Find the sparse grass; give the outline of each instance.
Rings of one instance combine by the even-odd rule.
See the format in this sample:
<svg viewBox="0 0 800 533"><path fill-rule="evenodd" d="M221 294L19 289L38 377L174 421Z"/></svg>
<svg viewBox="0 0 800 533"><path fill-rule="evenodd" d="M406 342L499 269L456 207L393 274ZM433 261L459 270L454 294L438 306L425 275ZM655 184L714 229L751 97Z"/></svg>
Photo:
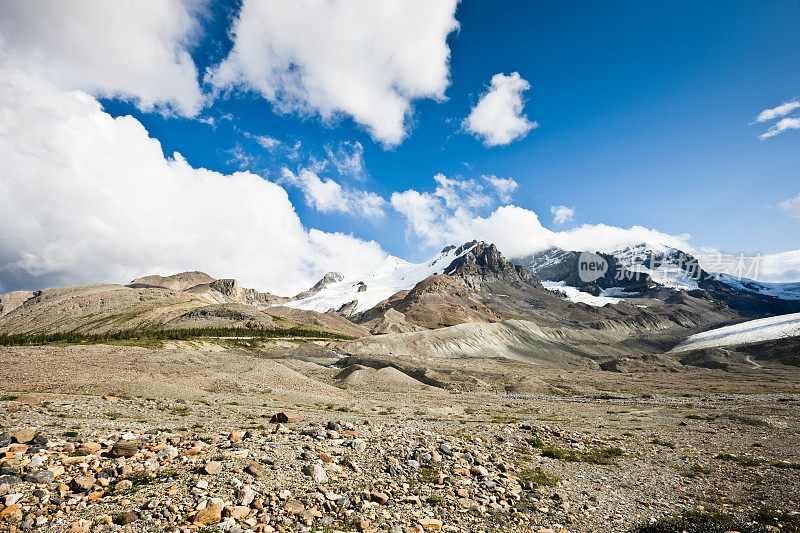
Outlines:
<svg viewBox="0 0 800 533"><path fill-rule="evenodd" d="M174 470L164 470L153 474L147 473L141 473L135 474L124 479L131 481L132 485L130 489L118 490L115 488L108 492L109 495L120 495L127 494L138 491L143 486L157 484L176 477L178 476L178 472Z"/></svg>
<svg viewBox="0 0 800 533"><path fill-rule="evenodd" d="M445 498L437 492L433 492L427 499L428 503L435 507L441 506L445 504L446 502Z"/></svg>
<svg viewBox="0 0 800 533"><path fill-rule="evenodd" d="M711 421L716 420L716 416L709 415L705 416L696 414L690 414L685 416L686 419L695 420Z"/></svg>
<svg viewBox="0 0 800 533"><path fill-rule="evenodd" d="M752 466L750 467L765 465L765 461L756 458L741 456L736 456L726 453L721 453L714 456L715 459L733 462L743 466Z"/></svg>
<svg viewBox="0 0 800 533"><path fill-rule="evenodd" d="M18 395L10 394L3 394L5 395L0 395L0 401L13 401L19 398L19 396Z"/></svg>
<svg viewBox="0 0 800 533"><path fill-rule="evenodd" d="M690 478L695 478L701 475L707 475L712 473L713 469L710 467L704 467L698 464L695 464L687 470L680 473L685 477Z"/></svg>
<svg viewBox="0 0 800 533"><path fill-rule="evenodd" d="M558 476L539 467L522 470L519 475L519 482L534 486L554 486L561 480Z"/></svg>
<svg viewBox="0 0 800 533"><path fill-rule="evenodd" d="M179 406L181 407L177 407L170 409L169 413L174 416L187 416L190 414L191 410L188 406Z"/></svg>
<svg viewBox="0 0 800 533"><path fill-rule="evenodd" d="M794 462L790 462L781 461L772 463L773 467L789 469L800 469L800 463Z"/></svg>
<svg viewBox="0 0 800 533"><path fill-rule="evenodd" d="M635 527L630 532L635 533L725 533L731 531L736 531L740 533L766 533L772 530L779 530L785 533L797 533L800 529L800 517L767 509L763 509L742 519L717 511L686 511L682 515L663 518L654 523Z"/></svg>
<svg viewBox="0 0 800 533"><path fill-rule="evenodd" d="M427 466L422 466L417 473L417 478L418 482L422 484L429 485L435 484L438 480L438 475L436 471L432 468Z"/></svg>
<svg viewBox="0 0 800 533"><path fill-rule="evenodd" d="M64 332L29 334L0 334L0 345L40 345L56 343L63 344L87 344L106 343L144 346L162 345L164 340L175 340L186 341L210 338L226 341L237 340L267 339L287 337L294 337L308 339L317 339L352 340L352 337L302 324L295 324L290 327L273 329L255 328L232 328L218 327L146 330L125 330L95 334L87 334L75 332ZM226 339L226 337L246 337L249 339Z"/></svg>
<svg viewBox="0 0 800 533"><path fill-rule="evenodd" d="M614 464L614 458L621 456L625 453L622 449L614 447L605 447L584 451L569 449L562 449L550 446L541 450L542 456L568 462L582 462L596 464Z"/></svg>
<svg viewBox="0 0 800 533"><path fill-rule="evenodd" d="M114 421L125 416L121 413L117 412L108 412L103 415L109 420Z"/></svg>
<svg viewBox="0 0 800 533"><path fill-rule="evenodd" d="M655 438L650 441L651 443L652 444L661 446L666 447L671 449L675 449L676 447L674 443L666 441L663 441L657 438Z"/></svg>

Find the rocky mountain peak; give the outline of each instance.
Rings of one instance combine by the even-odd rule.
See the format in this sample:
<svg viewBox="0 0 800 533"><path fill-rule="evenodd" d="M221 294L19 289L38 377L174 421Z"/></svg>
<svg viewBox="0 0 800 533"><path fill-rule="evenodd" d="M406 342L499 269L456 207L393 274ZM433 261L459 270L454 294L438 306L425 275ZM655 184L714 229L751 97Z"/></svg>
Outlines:
<svg viewBox="0 0 800 533"><path fill-rule="evenodd" d="M500 252L494 244L488 244L484 242L473 241L460 246L455 253L460 256L448 266L444 273L462 279L470 286L474 288L479 286L481 282L492 281L501 281L513 284L535 283L536 279L527 268L510 263Z"/></svg>
<svg viewBox="0 0 800 533"><path fill-rule="evenodd" d="M313 286L311 288L296 295L293 299L297 300L309 297L314 295L331 285L340 282L344 280L344 276L337 272L328 272Z"/></svg>

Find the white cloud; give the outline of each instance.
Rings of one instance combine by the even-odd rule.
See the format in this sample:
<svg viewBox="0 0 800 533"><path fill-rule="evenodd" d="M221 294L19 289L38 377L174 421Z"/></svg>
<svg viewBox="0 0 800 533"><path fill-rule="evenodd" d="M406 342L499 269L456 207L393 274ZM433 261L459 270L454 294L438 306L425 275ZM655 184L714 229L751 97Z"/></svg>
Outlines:
<svg viewBox="0 0 800 533"><path fill-rule="evenodd" d="M320 115L323 121L331 121L344 113L368 129L373 137L388 146L398 145L407 134L407 119L411 112L411 100L422 98L442 99L449 82L449 48L446 41L447 35L459 26L454 18L457 0L397 0L378 2L371 0L308 0L301 2L287 2L279 0L244 0L232 30L234 45L228 57L220 64L207 72L206 80L220 90L239 88L254 91L270 102L278 112Z"/></svg>
<svg viewBox="0 0 800 533"><path fill-rule="evenodd" d="M561 225L573 220L575 215L575 209L565 206L561 205L559 206L551 206L550 211L555 216L553 220L555 224Z"/></svg>
<svg viewBox="0 0 800 533"><path fill-rule="evenodd" d="M755 123L763 123L784 116L798 108L800 108L800 101L794 100L782 104L773 108L763 110L755 119Z"/></svg>
<svg viewBox="0 0 800 533"><path fill-rule="evenodd" d="M159 141L150 137L141 123L129 116L114 118L103 111L99 102L85 93L64 91L41 79L0 64L0 270L0 279L6 290L91 282L124 282L141 275L199 269L216 276L237 277L243 285L285 294L307 288L327 270L360 272L386 258L378 244L339 234L304 229L284 189L250 172L240 172L227 175L191 166L177 153L166 159Z"/></svg>
<svg viewBox="0 0 800 533"><path fill-rule="evenodd" d="M412 189L393 193L390 200L392 207L406 219L409 233L422 238L427 245L438 245L447 243L447 236L456 234L455 228L465 225L475 216L478 211L506 200L518 184L512 179L493 176L482 176L480 180L448 178L442 173L433 176L437 186L433 192L420 192Z"/></svg>
<svg viewBox="0 0 800 533"><path fill-rule="evenodd" d="M391 206L406 219L409 236L421 240L427 247L436 248L449 244L459 244L475 239L493 242L508 257L518 257L556 246L570 250L609 251L631 244L646 243L656 246L668 246L692 252L693 248L688 244L689 235L675 236L639 226L620 228L602 224L594 225L583 225L567 231L553 231L544 227L535 212L513 205L504 205L496 208L487 216L479 216L478 210L496 205L498 198L491 190L483 188L476 191L472 187L481 185L474 180L457 180L447 178L440 174L435 177L437 186L434 192L420 192L413 189L391 195Z"/></svg>
<svg viewBox="0 0 800 533"><path fill-rule="evenodd" d="M800 218L800 195L795 197L781 202L778 206L779 208L790 216L797 218Z"/></svg>
<svg viewBox="0 0 800 533"><path fill-rule="evenodd" d="M501 202L510 202L512 193L518 188L518 184L514 179L508 178L502 178L492 175L486 175L481 177L491 185L496 191Z"/></svg>
<svg viewBox="0 0 800 533"><path fill-rule="evenodd" d="M800 129L800 117L788 117L782 119L775 124L768 130L759 137L763 140L772 137L791 129Z"/></svg>
<svg viewBox="0 0 800 533"><path fill-rule="evenodd" d="M367 217L380 217L384 215L383 208L386 202L383 198L374 193L356 190L346 190L337 182L327 178L322 180L314 170L302 169L296 174L284 166L280 183L299 188L304 194L308 204L323 213L335 212L357 214Z"/></svg>
<svg viewBox="0 0 800 533"><path fill-rule="evenodd" d="M0 0L0 49L6 56L3 61L24 68L32 68L63 88L80 89L101 97L119 97L132 100L143 110L174 111L187 116L195 116L203 106L203 97L197 80L198 74L188 50L199 29L196 12L189 8L189 3L178 0L139 0L127 2L116 2L105 0L40 0L32 1Z"/></svg>
<svg viewBox="0 0 800 533"><path fill-rule="evenodd" d="M363 156L363 147L361 143L356 141L354 142L345 141L339 143L335 150L330 146L326 146L325 149L328 159L334 166L340 175L357 179L361 179L365 172L365 164Z"/></svg>
<svg viewBox="0 0 800 533"><path fill-rule="evenodd" d="M478 102L464 121L462 125L466 131L481 139L486 146L491 147L508 144L518 139L525 137L530 130L538 127L538 123L529 121L527 116L523 114L524 103L522 93L530 88L530 84L516 72L507 76L501 73L496 74L492 77L490 86L487 92L483 94Z"/></svg>

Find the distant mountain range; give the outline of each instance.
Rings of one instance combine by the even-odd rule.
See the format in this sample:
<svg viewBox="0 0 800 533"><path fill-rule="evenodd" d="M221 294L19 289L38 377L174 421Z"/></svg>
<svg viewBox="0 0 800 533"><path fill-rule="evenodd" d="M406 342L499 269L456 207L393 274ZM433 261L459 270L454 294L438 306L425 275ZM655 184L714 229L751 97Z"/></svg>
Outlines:
<svg viewBox="0 0 800 533"><path fill-rule="evenodd" d="M391 256L370 274L354 278L328 272L316 285L294 296L279 296L241 287L232 279L216 279L201 272L187 272L170 276L148 275L124 285L96 285L13 292L0 296L0 334L14 337L58 335L106 335L116 332L146 332L213 331L360 338L365 339L349 347L363 357L363 350L405 350L411 337L424 344L439 339L451 349L471 351L491 346L503 356L586 359L614 367L619 359L645 358L653 364L672 366L658 359L693 335L748 320L800 312L800 283L771 284L705 271L694 257L677 249L640 244L605 253L553 248L523 257L507 260L493 244L474 241L457 246L448 246L425 263L413 264ZM472 324L503 324L498 328L484 328L477 339ZM446 336L430 331L465 324ZM453 349L453 334L462 334L465 341ZM485 331L495 331L498 338L487 340Z"/></svg>

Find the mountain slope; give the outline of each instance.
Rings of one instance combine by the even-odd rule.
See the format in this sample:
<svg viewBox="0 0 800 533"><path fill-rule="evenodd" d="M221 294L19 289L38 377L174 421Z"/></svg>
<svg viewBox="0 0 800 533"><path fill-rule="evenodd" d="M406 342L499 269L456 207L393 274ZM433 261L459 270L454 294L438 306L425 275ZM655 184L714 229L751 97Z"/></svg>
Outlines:
<svg viewBox="0 0 800 533"><path fill-rule="evenodd" d="M429 261L418 264L411 263L392 256L388 257L383 264L370 274L361 277L344 279L326 284L312 295L285 303L287 307L321 312L336 311L351 304L347 314L364 312L401 291L413 288L416 284L432 275L441 274L454 260L468 251L462 248L447 247Z"/></svg>
<svg viewBox="0 0 800 533"><path fill-rule="evenodd" d="M239 288L235 280L215 280L202 273L188 273L169 277L149 276L133 283L134 287L111 284L53 288L27 293L12 293L0 297L0 305L11 310L0 315L0 334L15 335L70 333L93 335L127 331L145 331L199 328L230 328L246 330L284 330L305 325L321 332L332 332L350 336L366 335L367 331L341 317L269 306L268 294ZM209 278L213 281L180 291L151 285L156 282L184 288L196 281L206 282Z"/></svg>

